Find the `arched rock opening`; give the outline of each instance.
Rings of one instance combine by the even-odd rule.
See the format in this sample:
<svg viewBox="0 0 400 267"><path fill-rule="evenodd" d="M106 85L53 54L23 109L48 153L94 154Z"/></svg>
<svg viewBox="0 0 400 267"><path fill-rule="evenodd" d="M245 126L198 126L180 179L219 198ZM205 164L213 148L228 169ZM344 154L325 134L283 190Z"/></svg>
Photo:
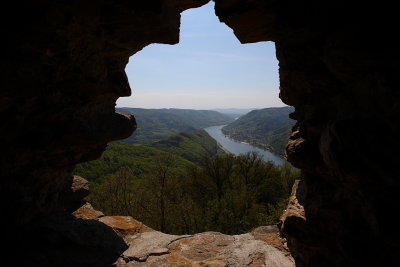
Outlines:
<svg viewBox="0 0 400 267"><path fill-rule="evenodd" d="M352 6L344 1L284 1L216 0L216 15L232 29L241 42L275 41L280 65L281 99L297 109L291 116L298 121L287 148L287 159L302 170L302 179L295 188L290 205L280 225L299 266L395 266L399 235L392 214L396 212L396 196L399 186L398 164L399 96L397 89L399 77L399 57L394 8L385 2ZM81 234L92 228L92 222L72 221L63 212L74 209L80 202L71 192L72 172L74 164L98 157L109 141L124 138L134 130L135 123L132 117L114 113L115 99L131 94L124 71L129 56L151 43L174 43L178 42L180 11L205 4L207 0L181 1L177 0L129 1L44 1L13 2L6 10L15 20L2 22L4 42L2 68L3 80L0 111L3 126L0 132L2 146L0 191L3 219L2 235L8 247L3 253L14 256L27 247L26 239L37 240L39 245L25 256L36 265L44 258L56 261L63 256L48 251L61 237L75 245L64 244L65 252L75 249L85 251L81 256L95 257L94 250L116 253L124 246L101 226L97 231L109 237L110 243L93 240L89 243ZM61 231L53 229L52 219L65 228Z"/></svg>

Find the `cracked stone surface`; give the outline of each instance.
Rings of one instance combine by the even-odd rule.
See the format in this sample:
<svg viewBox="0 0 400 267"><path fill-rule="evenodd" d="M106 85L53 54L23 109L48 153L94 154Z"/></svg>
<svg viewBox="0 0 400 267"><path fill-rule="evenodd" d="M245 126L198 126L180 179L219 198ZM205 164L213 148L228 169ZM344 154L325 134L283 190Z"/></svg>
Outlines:
<svg viewBox="0 0 400 267"><path fill-rule="evenodd" d="M168 246L175 241L181 239L191 236L181 236L165 234L157 231L152 232L147 232L137 235L132 241L129 248L123 253L122 257L127 260L132 259L138 261L145 261L149 256L156 255L161 255L169 253L169 249Z"/></svg>
<svg viewBox="0 0 400 267"><path fill-rule="evenodd" d="M121 258L114 265L121 267L140 266L144 267L157 266L161 267L184 266L230 266L234 267L244 266L259 267L263 266L274 267L288 267L295 266L293 258L285 251L283 246L277 248L263 241L262 232L268 232L263 229L268 227L259 227L250 233L232 236L214 232L208 232L191 235L183 235L181 236L165 234L157 231L141 233L131 237L131 241L129 248L123 253ZM274 226L269 226L269 231L266 235L277 234L277 228Z"/></svg>
<svg viewBox="0 0 400 267"><path fill-rule="evenodd" d="M275 225L258 227L249 233L238 235L228 235L216 232L206 232L193 235L171 235L156 231L129 216L101 216L95 219L93 215L97 212L88 202L75 213L75 218L90 218L103 224L113 229L116 234L123 239L127 247L120 255L114 266L119 267L172 267L177 266L181 267L202 266L223 267L227 266L234 267L246 266L255 267L260 267L264 266L273 267L295 267L294 260L290 254L286 245L286 241L280 237L278 229Z"/></svg>

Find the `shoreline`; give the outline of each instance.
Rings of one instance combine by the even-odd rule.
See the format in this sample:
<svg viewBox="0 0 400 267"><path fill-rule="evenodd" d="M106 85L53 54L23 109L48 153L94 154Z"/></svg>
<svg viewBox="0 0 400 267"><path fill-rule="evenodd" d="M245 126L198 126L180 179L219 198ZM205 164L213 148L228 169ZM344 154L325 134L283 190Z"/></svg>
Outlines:
<svg viewBox="0 0 400 267"><path fill-rule="evenodd" d="M221 131L222 133L225 137L235 141L238 142L246 144L251 145L269 152L282 159L285 160L284 155L281 155L276 152L273 148L265 144L261 144L243 139L238 139L231 136L223 131L223 127L222 126Z"/></svg>
<svg viewBox="0 0 400 267"><path fill-rule="evenodd" d="M217 143L218 147L222 149L225 153L230 154L235 154L229 151L218 142Z"/></svg>
<svg viewBox="0 0 400 267"><path fill-rule="evenodd" d="M263 156L263 161L270 161L277 166L281 166L286 160L280 156L263 147L257 146L250 144L245 144L227 135L222 132L222 127L226 125L221 125L215 126L205 128L206 132L213 138L217 141L218 146L221 147L222 151L235 155L246 154L244 153L256 151L258 153ZM226 144L226 148L224 147Z"/></svg>

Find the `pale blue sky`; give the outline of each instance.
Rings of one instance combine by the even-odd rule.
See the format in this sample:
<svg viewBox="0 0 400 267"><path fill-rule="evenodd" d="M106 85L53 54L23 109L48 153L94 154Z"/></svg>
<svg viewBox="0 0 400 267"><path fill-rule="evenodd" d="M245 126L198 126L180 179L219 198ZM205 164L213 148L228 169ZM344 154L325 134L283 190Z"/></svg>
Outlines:
<svg viewBox="0 0 400 267"><path fill-rule="evenodd" d="M121 98L117 101L117 106L122 107L155 108L187 108L200 109L223 108L258 108L284 106L278 96L279 90L278 65L275 54L275 45L271 42L264 42L252 44L242 44L238 41L229 27L219 21L214 12L214 3L212 2L200 8L188 10L182 13L181 24L180 43L176 45L154 44L148 46L130 58L126 70L132 90L132 96Z"/></svg>

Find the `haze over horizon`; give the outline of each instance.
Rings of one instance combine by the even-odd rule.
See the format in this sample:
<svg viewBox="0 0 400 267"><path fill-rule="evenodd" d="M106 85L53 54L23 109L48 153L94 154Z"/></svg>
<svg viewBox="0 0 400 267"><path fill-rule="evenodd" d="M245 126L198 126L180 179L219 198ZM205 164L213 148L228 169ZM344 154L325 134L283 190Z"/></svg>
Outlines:
<svg viewBox="0 0 400 267"><path fill-rule="evenodd" d="M175 45L155 44L148 46L130 58L126 71L132 90L132 96L119 98L116 107L151 108L221 109L230 108L256 109L287 106L278 98L279 86L278 63L275 53L275 46L273 42L264 42L249 44L241 44L237 39L230 28L219 21L214 12L214 2L210 3L200 8L191 9L182 13L181 23L180 42Z"/></svg>

